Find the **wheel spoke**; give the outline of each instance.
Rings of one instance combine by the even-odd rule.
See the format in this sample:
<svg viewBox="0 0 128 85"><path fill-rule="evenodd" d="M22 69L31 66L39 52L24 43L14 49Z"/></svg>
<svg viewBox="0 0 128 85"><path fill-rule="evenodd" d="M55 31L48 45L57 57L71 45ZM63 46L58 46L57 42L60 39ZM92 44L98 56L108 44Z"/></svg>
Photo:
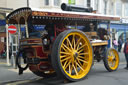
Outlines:
<svg viewBox="0 0 128 85"><path fill-rule="evenodd" d="M81 38L81 37L77 40L76 44L77 49L79 47L77 45L79 45Z"/></svg>
<svg viewBox="0 0 128 85"><path fill-rule="evenodd" d="M77 51L80 53L85 50L83 49L79 50L81 51Z"/></svg>
<svg viewBox="0 0 128 85"><path fill-rule="evenodd" d="M82 66L81 62L80 62L78 58L77 60L80 66Z"/></svg>
<svg viewBox="0 0 128 85"><path fill-rule="evenodd" d="M78 72L77 64L76 63L76 59L74 63L75 65L76 71Z"/></svg>
<svg viewBox="0 0 128 85"><path fill-rule="evenodd" d="M112 52L110 52L111 54L111 56L113 56Z"/></svg>
<svg viewBox="0 0 128 85"><path fill-rule="evenodd" d="M68 39L66 39L67 43L68 48L69 47L69 43Z"/></svg>
<svg viewBox="0 0 128 85"><path fill-rule="evenodd" d="M112 57L113 57L113 59L116 57L114 53Z"/></svg>
<svg viewBox="0 0 128 85"><path fill-rule="evenodd" d="M72 53L64 52L60 52L60 54L70 55Z"/></svg>
<svg viewBox="0 0 128 85"><path fill-rule="evenodd" d="M111 67L113 67L113 62L111 62Z"/></svg>
<svg viewBox="0 0 128 85"><path fill-rule="evenodd" d="M109 61L109 64L112 68L113 66L113 61Z"/></svg>
<svg viewBox="0 0 128 85"><path fill-rule="evenodd" d="M67 40L71 48L73 48L71 43L68 37Z"/></svg>
<svg viewBox="0 0 128 85"><path fill-rule="evenodd" d="M71 49L69 48L64 44L62 44L67 50L71 52Z"/></svg>
<svg viewBox="0 0 128 85"><path fill-rule="evenodd" d="M80 47L77 49L79 50L87 45L85 44Z"/></svg>
<svg viewBox="0 0 128 85"><path fill-rule="evenodd" d="M116 59L115 58L111 61L115 64L116 63Z"/></svg>
<svg viewBox="0 0 128 85"><path fill-rule="evenodd" d="M108 59L106 60L110 62L111 61L109 57Z"/></svg>
<svg viewBox="0 0 128 85"><path fill-rule="evenodd" d="M114 56L112 51L111 54L112 58Z"/></svg>
<svg viewBox="0 0 128 85"><path fill-rule="evenodd" d="M79 55L89 55L89 53L79 53Z"/></svg>
<svg viewBox="0 0 128 85"><path fill-rule="evenodd" d="M63 55L65 56L60 56L60 58L64 58L68 56Z"/></svg>
<svg viewBox="0 0 128 85"><path fill-rule="evenodd" d="M88 62L79 58L77 59L80 61L85 63L89 63Z"/></svg>
<svg viewBox="0 0 128 85"><path fill-rule="evenodd" d="M76 50L78 50L80 45L80 43L78 43Z"/></svg>
<svg viewBox="0 0 128 85"><path fill-rule="evenodd" d="M66 52L68 52L68 50L64 47L62 45L62 49Z"/></svg>
<svg viewBox="0 0 128 85"><path fill-rule="evenodd" d="M71 65L69 63L69 73L71 76L72 71L71 73Z"/></svg>
<svg viewBox="0 0 128 85"><path fill-rule="evenodd" d="M113 60L112 63L112 67L116 66L115 65Z"/></svg>
<svg viewBox="0 0 128 85"><path fill-rule="evenodd" d="M70 57L66 57L68 58L61 59L61 62L65 61L70 59Z"/></svg>
<svg viewBox="0 0 128 85"><path fill-rule="evenodd" d="M109 62L110 66L112 66L112 62Z"/></svg>
<svg viewBox="0 0 128 85"><path fill-rule="evenodd" d="M76 75L78 75L78 73L73 63L73 67L75 71Z"/></svg>
<svg viewBox="0 0 128 85"><path fill-rule="evenodd" d="M78 56L78 58L80 58L84 59L86 58L82 56Z"/></svg>
<svg viewBox="0 0 128 85"><path fill-rule="evenodd" d="M64 69L65 67L65 71L66 69L69 65L71 62L71 60L68 60L70 61L66 64L68 65L65 65Z"/></svg>
<svg viewBox="0 0 128 85"><path fill-rule="evenodd" d="M72 45L75 50L75 34L73 34L72 39Z"/></svg>
<svg viewBox="0 0 128 85"><path fill-rule="evenodd" d="M76 63L79 67L80 69L84 71L84 70L76 61Z"/></svg>
<svg viewBox="0 0 128 85"><path fill-rule="evenodd" d="M63 66L65 67L68 61L68 59L64 64Z"/></svg>

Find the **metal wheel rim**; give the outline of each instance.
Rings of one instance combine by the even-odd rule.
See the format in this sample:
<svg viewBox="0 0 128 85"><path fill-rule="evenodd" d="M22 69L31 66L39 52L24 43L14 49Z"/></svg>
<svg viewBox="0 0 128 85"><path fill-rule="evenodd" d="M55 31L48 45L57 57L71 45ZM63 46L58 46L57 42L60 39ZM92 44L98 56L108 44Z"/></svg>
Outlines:
<svg viewBox="0 0 128 85"><path fill-rule="evenodd" d="M63 40L60 47L60 60L61 66L66 75L67 75L71 78L76 79L80 79L86 76L90 70L92 63L92 48L89 41L87 37L85 37L85 35L79 32L71 32L73 33L69 33Z"/></svg>
<svg viewBox="0 0 128 85"><path fill-rule="evenodd" d="M109 67L113 70L114 70L118 67L119 63L119 56L116 50L112 49L108 52L108 59L107 57Z"/></svg>

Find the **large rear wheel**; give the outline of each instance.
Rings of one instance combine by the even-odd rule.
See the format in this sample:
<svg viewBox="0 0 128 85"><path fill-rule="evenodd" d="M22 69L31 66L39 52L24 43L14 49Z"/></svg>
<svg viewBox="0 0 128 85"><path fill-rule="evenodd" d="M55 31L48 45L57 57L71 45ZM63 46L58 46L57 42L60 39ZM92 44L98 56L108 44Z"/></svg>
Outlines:
<svg viewBox="0 0 128 85"><path fill-rule="evenodd" d="M76 30L70 30L63 32L59 34L54 43L52 49L52 55L51 59L54 70L55 70L59 77L68 79L69 80L73 81L77 81L85 78L86 76L89 72L91 68L93 59L93 54L92 47L90 43L90 42L86 36L82 31Z"/></svg>

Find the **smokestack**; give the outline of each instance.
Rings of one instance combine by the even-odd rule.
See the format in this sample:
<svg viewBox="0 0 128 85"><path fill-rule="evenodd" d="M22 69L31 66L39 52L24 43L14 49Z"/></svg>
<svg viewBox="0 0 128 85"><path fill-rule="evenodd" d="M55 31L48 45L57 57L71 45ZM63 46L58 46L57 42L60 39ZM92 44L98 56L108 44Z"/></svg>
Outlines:
<svg viewBox="0 0 128 85"><path fill-rule="evenodd" d="M75 5L71 5L64 3L62 3L61 8L63 11L69 11L82 12L92 12L93 11L92 7L85 7L87 8Z"/></svg>

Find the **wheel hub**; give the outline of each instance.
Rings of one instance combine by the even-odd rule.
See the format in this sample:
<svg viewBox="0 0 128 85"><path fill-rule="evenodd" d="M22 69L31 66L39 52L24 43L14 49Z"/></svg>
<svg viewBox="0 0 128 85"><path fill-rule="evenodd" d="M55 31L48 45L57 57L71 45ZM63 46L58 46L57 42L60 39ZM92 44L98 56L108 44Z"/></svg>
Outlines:
<svg viewBox="0 0 128 85"><path fill-rule="evenodd" d="M74 56L75 61L78 56L78 53L76 52L75 51Z"/></svg>

